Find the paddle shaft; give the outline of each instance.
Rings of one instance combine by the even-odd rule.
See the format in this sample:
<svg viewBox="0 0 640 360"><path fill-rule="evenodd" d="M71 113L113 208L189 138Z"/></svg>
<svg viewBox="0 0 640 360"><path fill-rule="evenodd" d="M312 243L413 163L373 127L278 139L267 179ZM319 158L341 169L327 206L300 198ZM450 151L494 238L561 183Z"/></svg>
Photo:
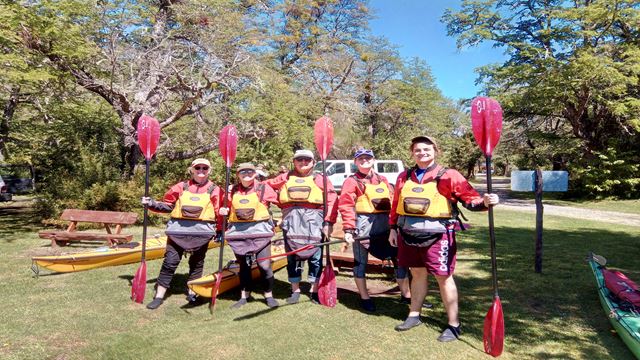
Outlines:
<svg viewBox="0 0 640 360"><path fill-rule="evenodd" d="M278 254L273 255L266 257L256 259L256 262L258 262L266 260L295 254L315 247L324 246L328 246L334 244L345 242L346 241L342 239L340 240L336 240L327 242L323 242L315 244L309 244L304 246L300 248L289 252Z"/></svg>
<svg viewBox="0 0 640 360"><path fill-rule="evenodd" d="M146 259L146 241L147 237L148 217L148 204L145 204L143 210L143 226L142 245L141 260L143 263ZM149 198L149 187L150 159L145 156L145 187L144 196Z"/></svg>
<svg viewBox="0 0 640 360"><path fill-rule="evenodd" d="M227 225L228 215L224 215L223 220L221 238L221 243L219 255L219 268L218 272L220 277L223 267L223 253L225 238L225 233ZM226 167L225 184L225 189L223 193L224 195L223 204L224 208L228 206L228 198L227 193L230 181L230 167L228 166Z"/></svg>
<svg viewBox="0 0 640 360"><path fill-rule="evenodd" d="M497 267L496 252L496 242L495 238L494 225L493 206L489 205L488 211L489 227L490 242L491 254L491 259L492 273L493 283L494 297L498 297ZM486 169L487 189L487 193L492 193L492 186L491 163L492 155L486 155Z"/></svg>
<svg viewBox="0 0 640 360"><path fill-rule="evenodd" d="M326 163L326 159L322 159L323 177L323 215L326 219L328 209L327 198L327 186ZM326 246L326 263L327 265L331 264L330 255L330 248L328 244ZM328 240L326 234L322 231L324 241ZM323 223L324 225L324 220Z"/></svg>

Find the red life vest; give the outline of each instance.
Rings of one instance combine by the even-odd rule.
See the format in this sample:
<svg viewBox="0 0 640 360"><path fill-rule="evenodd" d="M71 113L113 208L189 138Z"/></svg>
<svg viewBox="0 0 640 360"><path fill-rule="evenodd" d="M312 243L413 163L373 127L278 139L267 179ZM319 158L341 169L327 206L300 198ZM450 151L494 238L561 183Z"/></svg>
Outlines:
<svg viewBox="0 0 640 360"><path fill-rule="evenodd" d="M622 302L626 302L640 309L640 293L638 285L627 277L626 275L618 271L602 269L606 288Z"/></svg>

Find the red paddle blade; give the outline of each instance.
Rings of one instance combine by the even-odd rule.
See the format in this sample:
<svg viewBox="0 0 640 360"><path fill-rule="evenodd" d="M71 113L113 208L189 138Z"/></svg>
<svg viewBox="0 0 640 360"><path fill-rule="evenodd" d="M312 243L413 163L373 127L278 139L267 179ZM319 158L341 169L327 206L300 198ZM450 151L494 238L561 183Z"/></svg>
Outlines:
<svg viewBox="0 0 640 360"><path fill-rule="evenodd" d="M225 161L227 167L231 167L236 158L237 142L237 131L234 125L226 125L221 131L219 135L219 149L222 157Z"/></svg>
<svg viewBox="0 0 640 360"><path fill-rule="evenodd" d="M322 305L333 308L337 303L337 289L335 273L331 263L328 263L324 269L319 280L318 293L319 300Z"/></svg>
<svg viewBox="0 0 640 360"><path fill-rule="evenodd" d="M134 276L132 283L132 290L131 297L133 301L141 304L144 300L146 289L146 262L142 261Z"/></svg>
<svg viewBox="0 0 640 360"><path fill-rule="evenodd" d="M145 114L143 114L138 121L137 128L138 143L141 150L146 159L151 159L155 153L157 148L160 136L160 125L156 119Z"/></svg>
<svg viewBox="0 0 640 360"><path fill-rule="evenodd" d="M209 306L211 313L214 310L218 293L221 283L222 275L220 272L215 275L216 277L216 282L212 290L210 306Z"/></svg>
<svg viewBox="0 0 640 360"><path fill-rule="evenodd" d="M493 150L499 141L502 129L502 122L503 118L501 106L496 100L486 97L477 97L472 101L471 116L473 134L476 142L485 156L491 156Z"/></svg>
<svg viewBox="0 0 640 360"><path fill-rule="evenodd" d="M331 119L325 115L316 120L314 128L314 141L318 152L320 156L321 160L326 160L327 156L330 151L333 144L333 125Z"/></svg>
<svg viewBox="0 0 640 360"><path fill-rule="evenodd" d="M485 353L492 355L494 357L500 356L503 350L504 340L504 320L502 306L499 297L496 296L493 303L486 316L484 322L484 337L483 335L484 349Z"/></svg>

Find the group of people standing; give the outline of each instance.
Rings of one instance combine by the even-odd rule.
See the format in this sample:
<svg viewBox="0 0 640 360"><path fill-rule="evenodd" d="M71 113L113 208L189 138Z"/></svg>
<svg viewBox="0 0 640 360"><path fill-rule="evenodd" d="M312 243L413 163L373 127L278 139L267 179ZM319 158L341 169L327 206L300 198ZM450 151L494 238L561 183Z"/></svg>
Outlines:
<svg viewBox="0 0 640 360"><path fill-rule="evenodd" d="M394 188L384 176L375 173L373 151L361 148L354 153L354 161L359 171L345 180L339 198L329 179L314 173L315 157L311 150L299 150L294 153L291 171L282 170L276 177L259 181L256 167L250 163L239 164L236 169L237 181L227 192L209 181L211 166L207 159L195 159L189 168L191 179L173 185L159 202L145 196L141 202L154 212L171 213L167 227L167 251L157 280L155 297L146 307L154 310L163 303L164 296L182 256L190 252L188 281L202 276L204 260L209 241L222 231L240 266L241 298L231 306L238 309L248 302L253 288L251 273L252 260L268 258L271 254L271 243L275 229L269 208L273 203L282 209L281 227L287 253L287 272L292 294L285 300L289 304L300 302L302 271L306 261L311 301L318 304L318 282L322 269L322 246L304 247L321 243L323 238L329 239L340 212L345 242L353 247L354 263L353 274L360 297L360 306L364 311L375 312L376 307L368 292L366 281L366 267L369 255L393 261L401 301L410 304L409 314L404 322L394 328L398 331L405 331L421 324L420 313L427 291L427 275L432 274L437 281L449 323L439 337L439 341L457 340L461 333L458 315L458 294L453 275L456 263L456 230L459 225L458 203L472 211L486 210L500 201L496 194L479 195L459 172L437 165L436 158L439 150L435 140L427 136L419 136L412 139L409 148L415 165L399 175ZM257 262L264 284L265 303L270 307L280 306L272 293L274 279L270 260ZM193 305L198 304L200 300L190 289L186 300ZM229 226L222 230L222 216L227 216ZM325 200L327 211L323 210Z"/></svg>

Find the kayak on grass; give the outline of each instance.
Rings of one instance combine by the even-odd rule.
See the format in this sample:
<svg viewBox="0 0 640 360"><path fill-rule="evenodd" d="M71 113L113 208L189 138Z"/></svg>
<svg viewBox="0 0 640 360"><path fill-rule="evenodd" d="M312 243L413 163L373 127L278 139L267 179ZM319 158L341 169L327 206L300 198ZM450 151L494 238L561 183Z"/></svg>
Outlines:
<svg viewBox="0 0 640 360"><path fill-rule="evenodd" d="M235 261L231 261L228 265L223 268L221 283L217 294L221 294L240 285L239 270L239 265ZM216 271L215 273L187 282L188 287L197 294L206 298L211 298L213 288L216 282L218 273ZM286 255L272 260L272 269L274 272L286 266L287 262ZM260 272L258 268L257 264L252 264L252 279L256 279L260 276ZM280 246L272 245L272 256L277 254L284 253L284 247Z"/></svg>
<svg viewBox="0 0 640 360"><path fill-rule="evenodd" d="M54 272L74 272L88 270L103 267L129 264L141 262L142 243L138 242L131 242L129 243L121 244L111 247L102 247L89 251L70 254L42 256L38 256L32 257L32 270L38 276L41 267ZM163 258L166 250L166 236L154 238L148 238L146 246L146 260L153 260ZM209 249L219 247L219 243L212 240L209 244Z"/></svg>
<svg viewBox="0 0 640 360"><path fill-rule="evenodd" d="M598 288L598 293L601 304L612 325L622 340L636 357L640 360L640 309L634 301L633 297L638 295L638 286L621 273L617 271L611 271L606 268L606 259L591 252L588 256L588 261L594 274Z"/></svg>

